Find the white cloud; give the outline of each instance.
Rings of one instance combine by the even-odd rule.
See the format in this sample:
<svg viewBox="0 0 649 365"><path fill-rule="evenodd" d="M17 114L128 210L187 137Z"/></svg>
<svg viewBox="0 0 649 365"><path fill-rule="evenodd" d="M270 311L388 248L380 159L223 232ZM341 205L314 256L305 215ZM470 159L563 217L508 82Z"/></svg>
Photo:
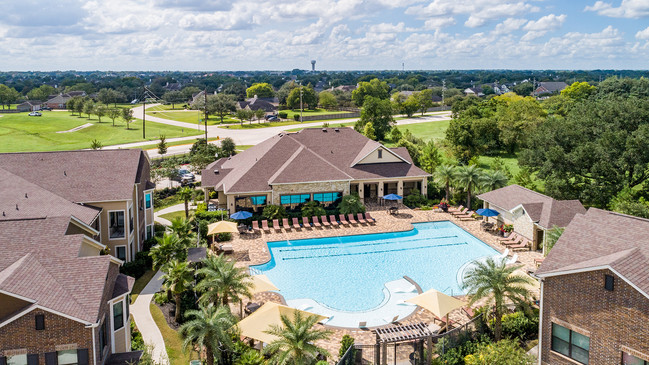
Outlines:
<svg viewBox="0 0 649 365"><path fill-rule="evenodd" d="M643 30L639 31L635 34L635 38L643 40L649 40L649 27L648 27Z"/></svg>
<svg viewBox="0 0 649 365"><path fill-rule="evenodd" d="M464 24L468 27L480 27L491 21L505 17L511 17L538 11L540 10L537 6L533 6L526 1L520 0L499 0L483 1L461 0L433 0L427 6L420 5L412 6L406 10L406 14L413 15L420 18L446 16L465 14L470 15Z"/></svg>
<svg viewBox="0 0 649 365"><path fill-rule="evenodd" d="M411 32L415 30L414 28L407 28L403 22L397 24L387 23L382 23L371 25L368 30L368 32L375 33L392 33Z"/></svg>
<svg viewBox="0 0 649 365"><path fill-rule="evenodd" d="M527 21L526 19L508 18L502 22L496 25L493 31L494 34L508 34L512 32L521 28Z"/></svg>
<svg viewBox="0 0 649 365"><path fill-rule="evenodd" d="M649 16L649 2L645 0L622 0L622 1L619 7L615 7L610 3L602 1L597 1L591 6L586 6L584 10L597 12L600 15L619 18L640 18Z"/></svg>
<svg viewBox="0 0 649 365"><path fill-rule="evenodd" d="M436 18L427 19L424 24L424 29L427 30L435 30L454 25L456 24L455 19L452 17L434 17Z"/></svg>
<svg viewBox="0 0 649 365"><path fill-rule="evenodd" d="M563 14L558 16L554 14L549 14L535 21L530 21L521 29L528 31L521 39L523 41L530 41L537 38L541 37L549 32L560 28L565 21L568 15Z"/></svg>

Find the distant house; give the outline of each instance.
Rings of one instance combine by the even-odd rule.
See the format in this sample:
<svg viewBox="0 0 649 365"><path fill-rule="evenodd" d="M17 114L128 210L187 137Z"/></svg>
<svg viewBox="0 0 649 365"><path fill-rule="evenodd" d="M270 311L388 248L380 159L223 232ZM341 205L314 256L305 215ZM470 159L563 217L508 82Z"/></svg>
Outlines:
<svg viewBox="0 0 649 365"><path fill-rule="evenodd" d="M415 188L423 194L427 194L427 180L430 175L413 164L407 149L403 147L389 148L360 134L351 128L315 128L293 133L282 132L234 156L220 159L206 167L202 173L202 185L205 190L216 192L219 206L234 212L242 209L259 210L270 204L279 205L290 208L296 208L309 201L318 201L325 205L335 204L345 195L357 193L363 201L378 202L379 197L392 193L406 196Z"/></svg>
<svg viewBox="0 0 649 365"><path fill-rule="evenodd" d="M180 83L171 83L167 82L165 86L163 86L163 89L166 91L180 91L182 88L182 84Z"/></svg>
<svg viewBox="0 0 649 365"><path fill-rule="evenodd" d="M74 97L78 96L82 97L87 96L86 91L71 91L71 92L55 95L50 97L45 103L46 106L52 109L66 109L66 105L68 101Z"/></svg>
<svg viewBox="0 0 649 365"><path fill-rule="evenodd" d="M328 85L326 81L321 80L317 82L314 88L314 90L319 92L324 90Z"/></svg>
<svg viewBox="0 0 649 365"><path fill-rule="evenodd" d="M559 93L568 86L565 82L540 82L538 87L533 91L533 96L540 96L550 94L555 94Z"/></svg>
<svg viewBox="0 0 649 365"><path fill-rule="evenodd" d="M331 91L338 90L345 92L350 92L356 89L357 87L357 85L339 85L341 86L333 87L329 90Z"/></svg>
<svg viewBox="0 0 649 365"><path fill-rule="evenodd" d="M556 226L565 228L576 215L583 214L587 211L578 200L556 200L550 197L514 184L476 196L483 201L484 207L498 211L500 215L493 218L498 225L507 224L512 224L515 232L525 237L531 241L533 250L544 246L547 231Z"/></svg>
<svg viewBox="0 0 649 365"><path fill-rule="evenodd" d="M191 106L192 105L193 105L200 101L204 100L205 96L205 92L206 91L202 90L201 91L192 95L192 99L189 101Z"/></svg>
<svg viewBox="0 0 649 365"><path fill-rule="evenodd" d="M540 319L539 326L539 364L648 364L649 358L649 220L594 208L590 208L586 213L574 217L535 274L541 281Z"/></svg>
<svg viewBox="0 0 649 365"><path fill-rule="evenodd" d="M483 89L473 87L469 88L466 88L464 91L465 95L473 95L479 97L485 96L482 90Z"/></svg>
<svg viewBox="0 0 649 365"><path fill-rule="evenodd" d="M28 112L41 110L41 106L43 102L39 100L29 100L17 105L16 109L19 111L24 112Z"/></svg>
<svg viewBox="0 0 649 365"><path fill-rule="evenodd" d="M271 103L277 98L260 98L256 97L246 99L246 100L237 102L237 109L242 109L257 110L261 109L268 113L271 113L277 111L277 104Z"/></svg>

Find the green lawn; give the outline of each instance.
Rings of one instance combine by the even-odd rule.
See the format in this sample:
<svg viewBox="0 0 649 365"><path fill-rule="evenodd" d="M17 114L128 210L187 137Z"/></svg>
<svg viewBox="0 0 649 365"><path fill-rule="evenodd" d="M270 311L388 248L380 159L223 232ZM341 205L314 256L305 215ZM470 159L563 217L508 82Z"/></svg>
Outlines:
<svg viewBox="0 0 649 365"><path fill-rule="evenodd" d="M167 142L167 147L183 145L190 145L194 144L197 140L198 139L187 139L189 140L184 140L171 142ZM141 146L133 147L131 148L140 148L146 150L150 150L154 149L157 150L159 144L155 143L154 144L150 144ZM212 138L208 138L208 141L215 141L219 139L216 137L212 137Z"/></svg>
<svg viewBox="0 0 649 365"><path fill-rule="evenodd" d="M302 114L304 117L309 116L323 115L330 114L342 114L351 113L346 111L331 110L317 109L313 110L309 110L305 109ZM289 119L293 119L293 115L295 114L299 114L301 110L297 109L293 110L287 109L283 110L280 110L279 113L283 113L281 112L287 113Z"/></svg>
<svg viewBox="0 0 649 365"><path fill-rule="evenodd" d="M397 122L396 127L402 132L409 130L414 135L423 139L427 141L432 139L436 141L439 141L445 138L446 129L447 129L451 121L445 120L443 121L438 121L421 123L404 125L400 126Z"/></svg>
<svg viewBox="0 0 649 365"><path fill-rule="evenodd" d="M0 152L52 151L82 149L89 148L93 139L99 140L104 146L158 139L160 134L164 134L167 138L200 135L201 131L185 129L178 127L152 122L146 122L146 139L142 139L142 122L137 120L130 124L127 131L125 122L119 120L115 120L115 127L112 126L112 121L104 116L100 124L96 117L89 119L84 117L72 116L67 112L43 112L43 117L30 117L25 113L0 115ZM65 131L85 124L90 122L94 125L75 132L63 133L55 133L59 131Z"/></svg>
<svg viewBox="0 0 649 365"><path fill-rule="evenodd" d="M185 214L184 210L180 211L177 211L160 215L159 217L162 218L166 219L170 221L171 221L176 218L185 218ZM191 210L190 208L189 214L190 212L190 218L195 210Z"/></svg>
<svg viewBox="0 0 649 365"><path fill-rule="evenodd" d="M140 278L136 279L131 292L131 303L134 303L137 298L141 292L144 288L149 282L155 274L155 271L151 270L147 270Z"/></svg>
<svg viewBox="0 0 649 365"><path fill-rule="evenodd" d="M184 110L183 105L186 105L186 103L177 103L172 106L172 104L162 104L151 107L147 107L147 112L151 111L176 110Z"/></svg>
<svg viewBox="0 0 649 365"><path fill-rule="evenodd" d="M150 311L152 316L162 335L170 362L171 365L185 365L189 364L189 360L198 359L198 354L192 351L191 353L186 353L182 351L182 340L178 332L169 327L161 310L152 302L150 305Z"/></svg>
<svg viewBox="0 0 649 365"><path fill-rule="evenodd" d="M200 111L196 110L190 110L186 111L182 110L151 110L155 108L147 109L147 115L177 121L196 124L200 121L201 125L203 125L204 114ZM208 115L208 125L216 125L221 124L220 116ZM231 117L226 116L224 119L224 124L235 123L239 123L239 120Z"/></svg>

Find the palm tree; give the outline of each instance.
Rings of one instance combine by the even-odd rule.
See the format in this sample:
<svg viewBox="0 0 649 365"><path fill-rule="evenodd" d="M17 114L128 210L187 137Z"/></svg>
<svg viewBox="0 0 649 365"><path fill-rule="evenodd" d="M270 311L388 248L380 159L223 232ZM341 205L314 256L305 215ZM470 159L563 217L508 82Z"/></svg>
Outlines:
<svg viewBox="0 0 649 365"><path fill-rule="evenodd" d="M314 315L303 317L302 312L296 311L292 321L286 316L282 315L281 319L283 326L273 325L265 332L279 338L266 346L263 350L264 354L271 354L270 363L280 365L300 365L314 362L318 353L329 357L329 353L324 349L314 344L316 341L328 339L331 333L330 331L312 328L319 320L318 315Z"/></svg>
<svg viewBox="0 0 649 365"><path fill-rule="evenodd" d="M152 259L153 263L153 270L159 270L164 265L174 259L184 261L186 257L186 252L185 247L182 246L177 236L173 234L165 234L161 237L155 237L157 244L150 249L149 255Z"/></svg>
<svg viewBox="0 0 649 365"><path fill-rule="evenodd" d="M193 226L191 222L187 218L177 217L171 220L171 226L168 228L177 236L180 243L182 245L185 247L192 245L192 241L194 238L194 233L192 232Z"/></svg>
<svg viewBox="0 0 649 365"><path fill-rule="evenodd" d="M434 176L435 181L439 183L444 185L446 194L445 197L448 203L450 199L450 186L453 181L455 177L456 169L454 166L448 165L440 165L435 169Z"/></svg>
<svg viewBox="0 0 649 365"><path fill-rule="evenodd" d="M222 358L221 345L227 348L232 345L232 337L229 331L236 323L236 318L232 315L227 307L218 307L210 304L197 310L189 310L186 314L186 318L193 318L181 326L180 330L180 334L183 339L183 350L185 351L190 348L200 347L201 352L204 347L207 358L207 365L213 365L215 357L220 360Z"/></svg>
<svg viewBox="0 0 649 365"><path fill-rule="evenodd" d="M490 191L498 189L503 187L507 185L509 178L501 171L493 170L495 171L487 171L481 176L480 181L480 187L486 191Z"/></svg>
<svg viewBox="0 0 649 365"><path fill-rule="evenodd" d="M189 200L191 200L194 196L194 192L191 188L187 187L183 187L185 188L180 189L177 194L180 199L184 200L185 215L185 219L189 217L189 204L188 206Z"/></svg>
<svg viewBox="0 0 649 365"><path fill-rule="evenodd" d="M165 273L162 277L165 288L173 294L175 301L176 308L175 317L175 321L179 323L181 316L181 295L187 290L194 279L193 270L187 262L175 260L172 260L162 268Z"/></svg>
<svg viewBox="0 0 649 365"><path fill-rule="evenodd" d="M216 256L212 255L208 255L203 261L203 267L196 272L203 277L196 286L196 291L201 292L200 302L204 304L213 303L220 303L224 306L228 306L231 299L236 302L241 301L241 297L252 298L251 288L253 284L244 268L235 266L235 262L225 259L223 255Z"/></svg>
<svg viewBox="0 0 649 365"><path fill-rule="evenodd" d="M492 258L488 258L485 262L477 262L467 273L464 278L463 287L468 291L471 305L482 299L487 299L487 305L493 306L495 317L495 328L494 332L496 341L501 340L502 328L502 315L506 312L505 299L517 304L522 303L529 298L531 294L526 286L532 284L532 279L523 276L511 274L522 266L507 266L505 260L499 260L497 261Z"/></svg>
<svg viewBox="0 0 649 365"><path fill-rule="evenodd" d="M474 165L469 166L462 166L458 168L455 175L455 179L459 185L466 189L467 193L467 207L471 210L471 197L474 187L480 183L480 179L482 175L482 170Z"/></svg>

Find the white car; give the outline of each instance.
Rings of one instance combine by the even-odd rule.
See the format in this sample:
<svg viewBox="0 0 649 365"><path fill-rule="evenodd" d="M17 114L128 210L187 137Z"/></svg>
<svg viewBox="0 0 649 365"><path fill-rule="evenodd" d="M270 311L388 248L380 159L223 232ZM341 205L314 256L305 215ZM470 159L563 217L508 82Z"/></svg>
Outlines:
<svg viewBox="0 0 649 365"><path fill-rule="evenodd" d="M178 172L178 176L181 182L181 183L185 183L194 182L195 178L194 174L190 171L185 169L179 169Z"/></svg>
<svg viewBox="0 0 649 365"><path fill-rule="evenodd" d="M42 116L42 113L38 112L39 111L35 111L31 112L27 115L32 116Z"/></svg>

